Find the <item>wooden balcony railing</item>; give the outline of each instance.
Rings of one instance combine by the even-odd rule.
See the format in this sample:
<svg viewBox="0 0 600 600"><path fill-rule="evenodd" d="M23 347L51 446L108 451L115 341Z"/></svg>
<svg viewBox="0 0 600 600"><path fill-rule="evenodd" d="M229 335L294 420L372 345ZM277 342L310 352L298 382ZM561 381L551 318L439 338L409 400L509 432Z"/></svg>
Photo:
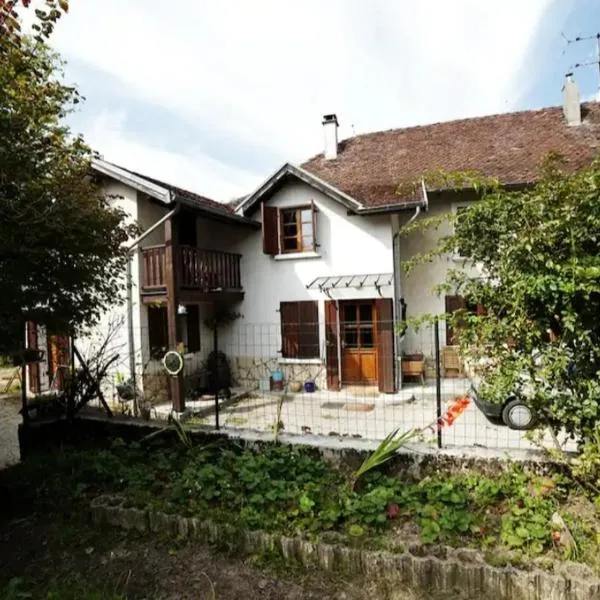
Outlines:
<svg viewBox="0 0 600 600"><path fill-rule="evenodd" d="M181 246L174 246L174 259L176 263L179 286L186 289L208 292L213 291L222 291L241 290L240 255L220 251L206 250L190 246ZM155 291L166 288L165 245L142 248L142 254L143 266L142 287L144 291Z"/></svg>

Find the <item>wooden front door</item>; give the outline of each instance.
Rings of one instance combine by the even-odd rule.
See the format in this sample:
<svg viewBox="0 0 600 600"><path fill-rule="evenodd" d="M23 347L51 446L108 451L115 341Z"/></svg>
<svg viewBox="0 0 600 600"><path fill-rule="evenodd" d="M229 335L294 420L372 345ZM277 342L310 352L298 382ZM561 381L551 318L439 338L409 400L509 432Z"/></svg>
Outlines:
<svg viewBox="0 0 600 600"><path fill-rule="evenodd" d="M377 383L378 363L376 338L377 334L375 306L373 300L364 300L360 301L348 301L340 302L340 319L342 358L342 383L365 384L372 384Z"/></svg>

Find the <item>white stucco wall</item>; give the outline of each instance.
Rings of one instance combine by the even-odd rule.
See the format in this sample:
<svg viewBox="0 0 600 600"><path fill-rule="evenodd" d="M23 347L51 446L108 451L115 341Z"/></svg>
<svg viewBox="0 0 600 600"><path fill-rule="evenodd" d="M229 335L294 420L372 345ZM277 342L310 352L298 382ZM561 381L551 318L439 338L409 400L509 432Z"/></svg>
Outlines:
<svg viewBox="0 0 600 600"><path fill-rule="evenodd" d="M115 379L118 373L128 379L131 375L129 365L129 350L127 320L127 307L124 294L122 303L113 305L102 317L99 325L91 330L87 336L76 343L84 356L89 356L103 341L109 331L114 331L109 350L119 355L119 359L112 367L110 373L110 389L104 390L111 398L116 400ZM103 183L103 189L106 194L119 197L110 200L111 204L120 208L127 213L129 222L139 222L138 197L136 190L119 182L106 178ZM139 290L139 255L135 252L132 258L133 290L133 318L135 352L138 377L141 373L141 356L139 350L141 346L141 330ZM125 284L125 271L121 275Z"/></svg>
<svg viewBox="0 0 600 600"><path fill-rule="evenodd" d="M268 205L283 208L310 204L312 199L318 210L316 217L316 239L319 245L317 258L289 258L285 256L273 257L263 253L261 231L248 230L232 248L241 255L241 273L245 296L243 302L235 308L244 316L232 324L222 335L223 349L232 356L270 360L280 357L281 343L279 306L281 301L318 300L319 307L321 359L325 357L325 333L324 302L330 298L318 290L308 290L306 286L318 277L386 273L393 272L391 219L389 215L367 216L348 216L347 209L320 192L301 182L288 182L268 200ZM374 287L360 289L332 290L332 297L341 300L379 297ZM380 288L384 297L393 298L393 285ZM260 208L249 216L260 221Z"/></svg>
<svg viewBox="0 0 600 600"><path fill-rule="evenodd" d="M445 282L449 269L462 268L462 262L453 256L446 256L418 266L407 275L403 268L400 285L401 295L407 305L407 318L413 318L428 314L435 315L445 312L445 294L440 295L434 291L434 287ZM435 248L442 237L452 233L452 224L445 220L438 227L412 233L400 235L400 257L401 263ZM444 213L451 214L455 205L465 205L474 201L472 195L447 193L443 194L430 195L429 209L418 217L419 220L439 216ZM403 341L402 346L404 352L414 352L421 351L428 355L433 354L433 332L431 326L424 326L419 332L409 329ZM411 213L400 214L399 223L400 228L410 219ZM442 346L446 344L445 326L441 324L440 329L440 342Z"/></svg>

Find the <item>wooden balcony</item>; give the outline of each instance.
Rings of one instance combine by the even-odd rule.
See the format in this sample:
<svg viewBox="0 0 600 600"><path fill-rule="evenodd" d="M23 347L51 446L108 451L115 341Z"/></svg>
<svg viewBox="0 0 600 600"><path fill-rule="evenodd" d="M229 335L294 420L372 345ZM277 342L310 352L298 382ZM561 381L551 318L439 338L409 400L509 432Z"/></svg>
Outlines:
<svg viewBox="0 0 600 600"><path fill-rule="evenodd" d="M240 263L241 255L213 250L206 250L190 246L179 245L174 247L174 259L177 279L182 299L199 299L204 295L216 297L220 294L229 293L242 293L242 288L240 270ZM160 296L166 294L166 250L165 245L159 245L142 248L142 294L149 296Z"/></svg>

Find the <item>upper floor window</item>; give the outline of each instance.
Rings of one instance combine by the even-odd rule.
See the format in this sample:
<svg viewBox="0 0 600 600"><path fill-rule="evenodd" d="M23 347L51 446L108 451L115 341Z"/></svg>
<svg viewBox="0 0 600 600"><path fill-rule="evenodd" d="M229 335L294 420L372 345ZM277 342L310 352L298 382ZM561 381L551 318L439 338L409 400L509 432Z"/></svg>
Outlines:
<svg viewBox="0 0 600 600"><path fill-rule="evenodd" d="M311 206L302 207L280 210L281 228L281 252L293 252L314 251L314 212Z"/></svg>
<svg viewBox="0 0 600 600"><path fill-rule="evenodd" d="M272 255L291 253L315 252L318 245L316 239L316 209L313 202L307 205L285 208L262 206L263 252Z"/></svg>

